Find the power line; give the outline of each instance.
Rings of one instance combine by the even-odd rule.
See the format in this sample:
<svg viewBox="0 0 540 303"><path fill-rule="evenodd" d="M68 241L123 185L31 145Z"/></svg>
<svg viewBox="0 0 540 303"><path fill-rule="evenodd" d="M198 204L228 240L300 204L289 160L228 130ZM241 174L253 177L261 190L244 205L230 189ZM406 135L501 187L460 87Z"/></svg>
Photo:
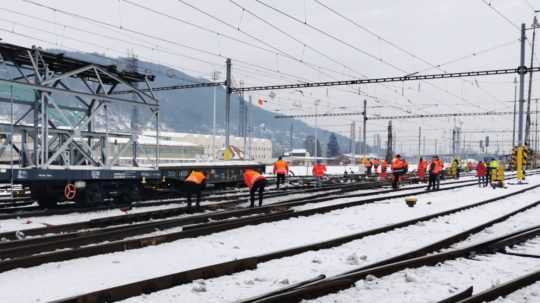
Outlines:
<svg viewBox="0 0 540 303"><path fill-rule="evenodd" d="M290 89L314 87L337 86L344 85L367 84L390 82L396 82L411 81L456 78L468 77L500 75L531 71L536 72L540 71L540 67L534 67L531 69L524 67L518 68L500 69L492 70L476 71L423 75L417 75L394 77L390 77L366 79L349 80L341 81L314 82L308 83L262 86L236 88L232 88L232 90L237 92L244 91L276 90L281 89Z"/></svg>
<svg viewBox="0 0 540 303"><path fill-rule="evenodd" d="M84 20L88 22L96 24L110 28L130 33L154 40L163 42L196 51L201 52L205 54L224 59L227 57L223 55L206 50L189 46L184 44L180 43L164 38L155 36L139 31L128 28L124 26L119 26L92 18L64 10L49 6L36 2L32 0L20 0L30 4L46 9L50 10L54 12L58 12L72 17ZM272 72L277 72L266 67L239 59L233 58L231 57L235 62L269 71ZM293 77L298 78L297 76L292 75ZM319 70L316 71L320 72Z"/></svg>
<svg viewBox="0 0 540 303"><path fill-rule="evenodd" d="M386 116L375 116L367 117L368 120L389 120L412 119L435 118L455 117L478 116L494 116L513 115L514 113L513 111L501 112L480 112L458 113L429 114L400 115ZM363 115L363 112L348 112L344 113L337 113L315 114L289 115L277 115L273 118L279 119L302 118L327 117L333 117L356 116ZM537 113L535 111L530 113Z"/></svg>
<svg viewBox="0 0 540 303"><path fill-rule="evenodd" d="M327 5L323 3L319 0L312 0L316 3L338 16L357 27L375 37L379 40L384 42L392 47L405 54L413 58L422 62L427 65L446 73L447 71L440 66L433 63L421 57L416 55L410 51L392 42L364 26ZM496 100L498 99L488 92L478 86L477 88L492 98Z"/></svg>
<svg viewBox="0 0 540 303"><path fill-rule="evenodd" d="M33 30L57 36L67 40L71 40L79 43L88 45L121 54L125 53L122 51L107 47L94 43L65 35L56 34L46 30L28 25L16 22L8 19L0 18L0 21L8 22L16 25L21 27L25 27ZM3 28L1 28L2 31L7 32L12 34L42 42L53 45L60 46L56 43L32 36L19 33L14 30L10 30ZM119 61L101 56L90 54L101 59L105 59L113 62L117 65ZM196 81L181 77L177 77L187 82L196 83ZM164 64L150 58L140 57L146 60L155 61L160 64ZM189 70L188 68L175 66L175 68ZM71 48L76 51L82 51L75 48Z"/></svg>
<svg viewBox="0 0 540 303"><path fill-rule="evenodd" d="M382 58L370 53L351 44L315 26L311 24L306 21L303 21L289 14L284 11L270 5L260 0L256 0L257 2L266 7L297 22L306 26L332 39L357 51L369 57L374 60L384 64L402 72L407 73L405 70L387 61Z"/></svg>
<svg viewBox="0 0 540 303"><path fill-rule="evenodd" d="M46 23L80 32L85 33L110 40L123 42L124 43L144 48L149 50L182 57L210 65L214 67L222 65L220 63L212 62L181 53L174 52L170 50L160 47L145 45L145 44L127 40L120 38L117 36L112 36L105 34L91 31L70 25L52 21L35 16L4 8L0 8L2 10L6 11L10 13L40 21ZM9 20L5 20L6 22L17 23L13 21ZM59 34L55 33L51 33L52 35L59 36ZM19 24L22 26L30 26L23 24ZM189 68L181 67L184 69L189 70Z"/></svg>
<svg viewBox="0 0 540 303"><path fill-rule="evenodd" d="M345 64L331 57L330 56L314 47L288 33L288 32L283 30L274 24L261 17L250 10L239 4L233 0L228 0L233 4L239 8L246 12L258 20L269 26L284 35L291 39L300 44L304 47L311 50L329 60L332 62L337 64L355 73L360 74L353 70Z"/></svg>
<svg viewBox="0 0 540 303"><path fill-rule="evenodd" d="M404 73L409 74L407 71L387 61L353 45L311 24L307 23L307 21L302 22L301 20L289 14L282 10L272 6L266 3L261 0L256 0L257 2L270 9L296 22L304 25L332 39L353 49L373 59L377 60L382 63L396 70ZM440 87L432 83L426 83L429 85L443 92L466 102L469 102L471 106L482 108L481 106L472 103L465 98L452 93L448 90Z"/></svg>
<svg viewBox="0 0 540 303"><path fill-rule="evenodd" d="M502 18L512 26L516 28L518 30L520 30L520 26L519 26L510 19L503 14L497 9L492 5L492 3L485 0L481 0L482 2L490 8L498 15Z"/></svg>
<svg viewBox="0 0 540 303"><path fill-rule="evenodd" d="M218 22L243 34L260 43L269 47L273 49L277 52L276 55L280 54L287 58L305 65L310 68L318 72L323 72L320 70L326 70L334 73L341 74L341 72L330 69L326 67L321 66L299 58L284 51L272 44L254 35L247 32L240 28L235 26L212 14L199 8L188 2L183 0L176 0L179 2Z"/></svg>

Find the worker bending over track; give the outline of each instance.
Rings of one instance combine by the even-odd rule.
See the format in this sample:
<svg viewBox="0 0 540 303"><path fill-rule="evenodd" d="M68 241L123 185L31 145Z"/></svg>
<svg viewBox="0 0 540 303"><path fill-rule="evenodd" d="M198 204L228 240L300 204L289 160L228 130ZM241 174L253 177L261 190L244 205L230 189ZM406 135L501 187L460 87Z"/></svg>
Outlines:
<svg viewBox="0 0 540 303"><path fill-rule="evenodd" d="M280 156L273 166L273 173L276 174L276 188L279 189L280 184L285 184L285 178L289 171L288 163L286 161L282 160L282 157Z"/></svg>
<svg viewBox="0 0 540 303"><path fill-rule="evenodd" d="M262 206L264 190L266 185L266 178L257 171L252 169L246 169L243 176L245 185L249 188L250 192L250 207L254 207L255 196L255 192L258 192L259 206Z"/></svg>
<svg viewBox="0 0 540 303"><path fill-rule="evenodd" d="M184 181L185 183L185 190L187 197L188 208L191 208L192 204L192 196L196 194L196 208L198 209L200 208L201 194L202 190L205 188L206 182L206 177L204 173L200 171L195 170L191 170Z"/></svg>

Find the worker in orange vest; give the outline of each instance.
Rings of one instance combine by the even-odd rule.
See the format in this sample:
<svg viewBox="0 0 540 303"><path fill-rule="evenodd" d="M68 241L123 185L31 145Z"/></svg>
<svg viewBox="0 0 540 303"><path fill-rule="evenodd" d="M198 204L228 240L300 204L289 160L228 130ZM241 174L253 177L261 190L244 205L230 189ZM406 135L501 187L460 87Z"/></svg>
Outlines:
<svg viewBox="0 0 540 303"><path fill-rule="evenodd" d="M254 208L255 194L258 191L259 206L262 206L264 190L266 185L266 178L257 171L252 169L246 169L244 172L243 177L245 185L249 188L250 194L250 207Z"/></svg>
<svg viewBox="0 0 540 303"><path fill-rule="evenodd" d="M322 164L319 159L315 164L313 164L312 171L313 176L316 178L316 186L319 187L321 182L322 177L325 175L326 171L326 165Z"/></svg>
<svg viewBox="0 0 540 303"><path fill-rule="evenodd" d="M206 182L206 178L205 174L201 171L191 170L188 174L184 181L184 189L187 195L188 208L191 209L192 203L192 195L196 195L197 200L196 201L196 208L198 209L200 208L201 194L202 190L205 188Z"/></svg>
<svg viewBox="0 0 540 303"><path fill-rule="evenodd" d="M376 173L378 172L378 169L380 165L380 163L379 159L375 158L372 162L373 162L373 166L374 168L373 172Z"/></svg>
<svg viewBox="0 0 540 303"><path fill-rule="evenodd" d="M399 187L399 180L402 174L403 175L406 171L407 167L407 163L403 160L402 160L400 155L398 154L397 154L392 161L391 167L393 176L392 183L392 188L397 190Z"/></svg>
<svg viewBox="0 0 540 303"><path fill-rule="evenodd" d="M425 175L427 166L427 162L421 157L420 157L417 168L417 176L420 182L425 182Z"/></svg>
<svg viewBox="0 0 540 303"><path fill-rule="evenodd" d="M281 155L273 166L273 173L276 174L276 188L279 189L280 183L280 181L283 185L285 182L285 176L288 174L289 170L288 163L282 159Z"/></svg>
<svg viewBox="0 0 540 303"><path fill-rule="evenodd" d="M440 186L440 176L444 168L444 165L437 155L434 155L430 164L428 168L429 176L429 181L428 185L427 190L439 190Z"/></svg>
<svg viewBox="0 0 540 303"><path fill-rule="evenodd" d="M380 176L380 180L383 181L386 179L387 173L387 169L388 163L386 159L382 161L381 166Z"/></svg>

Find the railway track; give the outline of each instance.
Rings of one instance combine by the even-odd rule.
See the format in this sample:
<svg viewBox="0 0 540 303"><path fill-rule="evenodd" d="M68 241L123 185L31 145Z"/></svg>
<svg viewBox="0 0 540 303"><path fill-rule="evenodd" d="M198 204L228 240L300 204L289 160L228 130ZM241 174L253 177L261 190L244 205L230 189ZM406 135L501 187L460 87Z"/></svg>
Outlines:
<svg viewBox="0 0 540 303"><path fill-rule="evenodd" d="M0 257L5 259L0 264L0 271L6 271L14 268L34 266L45 263L54 262L137 248L169 242L184 238L194 237L232 229L248 225L277 221L291 218L308 216L325 213L339 209L413 195L419 195L427 193L422 187L422 190L365 199L304 210L297 211L291 210L291 207L331 200L337 196L325 194L325 197L317 197L301 198L253 209L242 209L156 222L150 222L138 225L126 226L110 229L32 239L8 242L0 244ZM126 240L122 239L152 232L158 229L172 228L173 227L182 227L181 231ZM441 188L442 191L475 185L475 181L469 181L464 184ZM375 193L359 193L361 194L341 195L338 198L351 197L365 197ZM106 241L108 242L103 244L95 244ZM216 219L221 221L209 222Z"/></svg>
<svg viewBox="0 0 540 303"><path fill-rule="evenodd" d="M333 247L358 239L372 235L387 232L399 228L412 225L422 221L430 220L437 217L459 212L467 209L500 200L519 193L514 193L485 201L443 212L407 221L394 224L373 230L310 245L304 246L259 256L241 259L187 271L117 287L72 298L68 300L63 300L58 302L97 302L114 301L144 293L169 288L181 284L190 282L196 279L206 279L235 273L241 271L255 268L258 264L271 260L294 255L309 251ZM528 206L529 208L538 205L540 202L536 202ZM539 186L534 187L522 190L523 192ZM493 224L498 221L493 220L490 224ZM517 211L524 211L526 207ZM505 216L510 216L513 214L508 214ZM499 220L503 220L502 216Z"/></svg>
<svg viewBox="0 0 540 303"><path fill-rule="evenodd" d="M516 244L525 242L540 235L540 225L538 225L500 236L460 249L455 249L439 253L434 252L443 248L447 248L471 234L475 233L494 223L488 222L467 231L442 240L417 250L347 272L329 277L325 277L309 283L300 282L298 287L294 286L285 288L244 300L239 301L235 303L291 303L318 298L354 287L356 281L374 278L380 279L398 272L415 268L439 266L445 262L462 258L472 258L476 260L482 255L498 253ZM511 287L507 286L497 287L484 293L471 297L473 290L471 286L462 292L443 299L437 302L486 302L486 300L493 300L511 291L538 281L540 276L532 274L523 277L521 281L514 281ZM496 222L503 221L499 217Z"/></svg>
<svg viewBox="0 0 540 303"><path fill-rule="evenodd" d="M53 233L64 233L88 229L109 227L113 225L129 224L152 219L161 219L181 215L186 213L188 209L184 207L177 208L158 210L100 218L87 221L57 225L50 225L46 227L29 229L24 230L25 236L36 236ZM338 196L341 198L364 197L396 192L390 189L388 190L383 189L370 192L364 192L353 194L344 194L347 192L361 190L372 189L370 188L352 186L342 187L343 188L329 189L309 190L293 192L279 192L274 195L265 196L268 198L277 197L293 194L299 194L316 193L312 196L289 199L284 201L289 203L294 202L301 202L307 200L313 202L320 202L330 198L329 196ZM247 202L247 200L235 200L203 205L201 207L201 211L223 209L236 206ZM10 240L14 240L18 239L16 231L0 233L0 239ZM450 185L470 183L474 181L468 180L447 182L442 185ZM423 189L425 185L403 187L401 190Z"/></svg>
<svg viewBox="0 0 540 303"><path fill-rule="evenodd" d="M53 209L44 209L38 206L10 207L11 208L0 209L0 220L19 218L38 217L42 217L56 215L61 215L73 213L83 213L131 207L152 207L165 205L186 203L186 199L182 197L180 198L170 198L158 200L152 200L137 202L130 204L107 204L90 207L85 207L75 206L71 204L61 205ZM289 194L314 192L322 190L328 190L346 188L356 185L348 183L346 184L336 184L326 185L319 188L300 186L296 186L288 187L283 190L270 190L265 193L265 197L272 197L283 196ZM236 191L221 191L217 193L211 193L203 194L202 198L207 202L229 200L234 201L240 198L248 199L249 193L245 190L241 190L240 194L237 189ZM367 188L382 186L387 183L378 182L376 183L356 183L364 185Z"/></svg>
<svg viewBox="0 0 540 303"><path fill-rule="evenodd" d="M179 207L177 208L172 208L120 215L95 219L87 221L57 225L51 225L46 227L30 229L24 229L25 236L36 236L54 233L64 233L82 230L89 230L89 229L110 227L116 225L131 224L144 221L168 218L186 214L192 211L185 207ZM298 202L307 199L321 198L326 196L342 194L351 191L362 190L367 189L363 187L350 186L327 190L325 189L288 192L278 192L265 197L272 198L284 196L291 194L304 194L315 193L305 198L297 198L289 199L290 202ZM238 200L238 199L212 204L203 204L198 212L234 208L240 204L248 202L247 197L244 199ZM0 239L10 240L14 240L18 239L17 231L0 233ZM373 193L365 193L358 195L351 196L358 196L373 195L379 193L385 193L391 191L386 190Z"/></svg>

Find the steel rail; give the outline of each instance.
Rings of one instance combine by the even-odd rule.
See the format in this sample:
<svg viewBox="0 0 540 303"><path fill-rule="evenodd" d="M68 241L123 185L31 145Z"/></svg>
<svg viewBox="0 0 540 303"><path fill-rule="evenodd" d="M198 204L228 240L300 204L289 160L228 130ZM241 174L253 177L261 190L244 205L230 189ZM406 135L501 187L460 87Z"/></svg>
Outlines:
<svg viewBox="0 0 540 303"><path fill-rule="evenodd" d="M457 303L480 303L492 301L496 300L501 297L504 297L518 290L526 287L540 281L540 271L536 271L517 278L492 288L488 289L477 294L461 300Z"/></svg>
<svg viewBox="0 0 540 303"><path fill-rule="evenodd" d="M54 215L59 215L73 213L79 213L115 209L132 206L135 207L148 207L187 202L184 197L182 199L183 194L177 192L176 194L171 197L165 197L158 201L154 202L135 202L131 204L116 204L102 205L90 207L81 207L68 205L64 208L48 209L42 209L41 207L31 208L30 211L26 208L20 208L9 210L0 209L0 220L31 217L38 217ZM272 197L287 194L287 191L292 190L302 190L306 192L335 189L350 186L353 184L339 185L332 184L316 188L308 186L306 187L302 186L290 187L285 190L275 191L269 191L265 193L265 196ZM211 192L201 195L208 201L223 200L223 194L228 192L226 191L215 193ZM241 196L249 196L249 193L246 191L237 195ZM154 196L152 199L148 199L145 201L150 201L155 200ZM231 197L232 199L232 196L226 196L226 198ZM378 185L382 183L377 183Z"/></svg>
<svg viewBox="0 0 540 303"><path fill-rule="evenodd" d="M408 268L416 268L424 266L433 266L443 262L460 258L465 258L471 255L494 253L508 246L523 242L540 235L540 225L521 230L476 244L460 249L419 257L375 267L371 267L342 275L338 275L286 292L259 300L256 303L296 303L302 300L316 298L352 287L356 281L363 279L370 275L380 278Z"/></svg>
<svg viewBox="0 0 540 303"><path fill-rule="evenodd" d="M286 257L310 251L330 248L369 236L384 233L396 229L410 226L422 221L427 221L439 217L456 213L505 198L509 195L515 195L532 189L539 186L535 186L502 197L494 198L474 204L445 211L385 226L371 230L361 232L325 241L252 257L245 258L189 270L128 284L76 296L56 301L54 302L83 302L87 303L110 302L121 300L146 293L162 290L183 284L191 282L197 279L207 279L237 273L246 270L255 269L258 264L272 260ZM518 210L504 216L510 216L520 210ZM502 220L503 216L490 222L496 222L497 219ZM290 287L284 289L288 291ZM538 205L539 201L534 204ZM525 208L519 209L523 211Z"/></svg>
<svg viewBox="0 0 540 303"><path fill-rule="evenodd" d="M279 221L297 217L303 217L331 212L331 211L385 200L429 193L423 190L422 191L360 200L298 211L287 210L289 207L311 203L306 200L286 203L279 203L269 206L264 206L256 210L270 209L269 214L259 216L243 217L222 222L199 225L195 228L156 236L149 236L135 239L116 241L102 244L80 247L86 241L93 241L93 236L84 237L9 249L0 251L0 255L10 258L0 262L0 272L20 267L29 267L51 262L55 262L138 248L170 242L180 239L206 235L250 225ZM476 185L475 183L442 188L441 191ZM73 248L69 250L53 251L51 250ZM329 200L322 198L320 202ZM32 256L31 253L39 253ZM121 233L127 231L117 231Z"/></svg>
<svg viewBox="0 0 540 303"><path fill-rule="evenodd" d="M456 303L459 301L469 297L472 296L473 292L473 287L471 286L463 291L449 297L448 297L436 303Z"/></svg>
<svg viewBox="0 0 540 303"><path fill-rule="evenodd" d="M28 236L35 236L54 233L63 233L96 228L102 228L124 224L131 224L143 221L168 218L192 212L188 207L180 207L156 210L129 214L117 215L89 220L85 221L23 230L24 234ZM266 197L276 197L285 196L289 194L298 194L303 193L320 192L308 197L294 198L286 201L293 202L303 201L307 199L320 198L331 195L335 195L349 191L361 190L370 188L351 186L327 189L323 189L285 192L276 192L266 195ZM229 197L230 201L225 197L219 198L224 202L202 205L198 212L206 210L215 210L222 209L248 202L247 198L249 194L235 197ZM18 240L17 231L0 233L0 238L14 240ZM357 195L373 195L377 193L365 193ZM177 201L167 201L167 204L179 203ZM0 243L1 247L8 243ZM388 191L378 191L382 193ZM246 198L240 200L237 198ZM154 206L154 204L148 206Z"/></svg>

